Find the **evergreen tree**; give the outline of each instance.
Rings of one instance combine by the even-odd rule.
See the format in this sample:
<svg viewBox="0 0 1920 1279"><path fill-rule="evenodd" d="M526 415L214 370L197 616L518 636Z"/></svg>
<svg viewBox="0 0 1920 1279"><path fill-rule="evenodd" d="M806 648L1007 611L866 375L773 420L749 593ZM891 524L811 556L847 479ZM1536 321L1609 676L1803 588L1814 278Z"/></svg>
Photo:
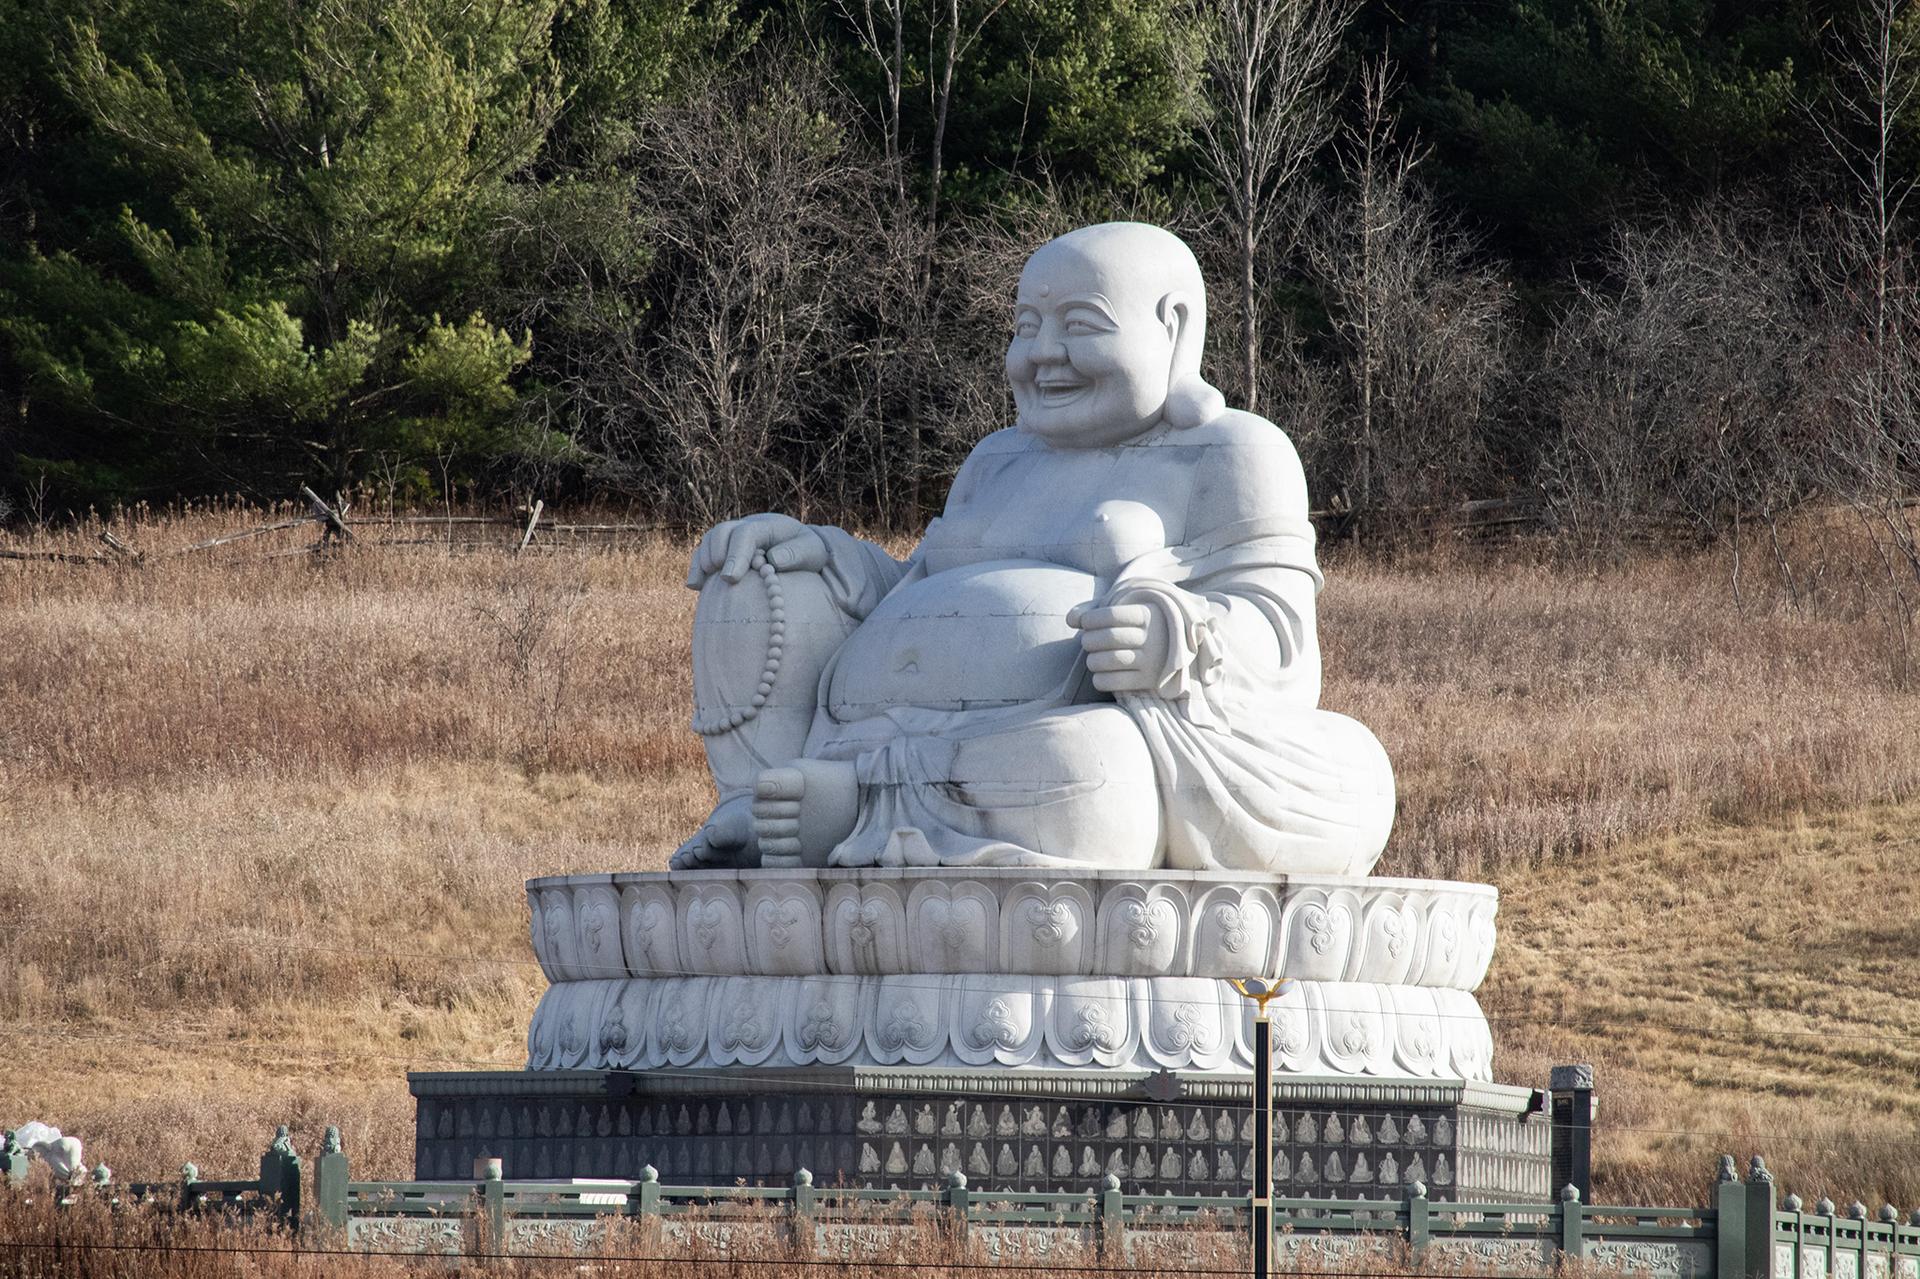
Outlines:
<svg viewBox="0 0 1920 1279"><path fill-rule="evenodd" d="M1594 253L1604 242L1610 222L1647 194L1684 203L1750 180L1758 173L1783 174L1807 139L1796 99L1817 69L1815 0L1507 0L1482 6L1423 0L1412 10L1374 5L1369 39L1390 49L1412 80L1405 107L1409 123L1436 148L1436 180L1461 210L1498 233L1498 245L1522 256L1552 260Z"/></svg>
<svg viewBox="0 0 1920 1279"><path fill-rule="evenodd" d="M63 16L8 14L4 29L28 45L42 112L65 125L61 153L40 149L48 173L12 220L20 232L0 253L0 336L16 382L15 474L48 474L69 502L236 489L283 495L300 477L346 483L369 470L374 458L471 470L512 445L516 373L530 358L530 333L510 333L476 307L498 275L487 235L549 146L571 94L611 115L657 85L688 6L560 0L330 0L290 5L266 0L70 0ZM597 113L563 131L576 155L596 152Z"/></svg>

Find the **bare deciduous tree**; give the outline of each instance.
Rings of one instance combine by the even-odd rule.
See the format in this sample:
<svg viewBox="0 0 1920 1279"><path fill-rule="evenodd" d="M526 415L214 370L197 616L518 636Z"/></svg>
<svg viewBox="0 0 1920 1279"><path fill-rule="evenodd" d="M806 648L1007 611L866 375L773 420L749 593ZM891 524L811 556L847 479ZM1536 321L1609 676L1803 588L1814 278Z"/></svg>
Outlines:
<svg viewBox="0 0 1920 1279"><path fill-rule="evenodd" d="M1742 529L1751 520L1762 525L1788 590L1794 579L1780 542L1781 520L1813 493L1809 456L1822 431L1821 368L1827 344L1822 319L1809 294L1810 250L1797 234L1734 212L1754 201L1728 201L1695 214L1618 232L1598 279L1581 277L1552 334L1539 383L1541 408L1555 432L1542 457L1540 479L1569 533L1589 552L1615 549L1632 536L1680 524L1702 540L1733 535L1733 588L1740 591Z"/></svg>
<svg viewBox="0 0 1920 1279"><path fill-rule="evenodd" d="M1920 177L1896 160L1900 136L1913 127L1920 91L1920 17L1905 0L1870 0L1838 40L1831 99L1812 106L1812 115L1846 177L1851 198L1835 208L1833 241L1838 249L1832 303L1843 347L1839 370L1842 420L1820 455L1825 485L1847 498L1881 561L1893 619L1910 678L1915 666L1916 605L1920 605L1920 527L1916 527L1914 495L1920 487L1920 292L1908 210Z"/></svg>
<svg viewBox="0 0 1920 1279"><path fill-rule="evenodd" d="M1008 0L928 0L926 7L927 93L933 128L927 160L929 189L926 219L937 225L945 167L944 147L958 68L989 24L1004 8ZM906 168L902 147L902 103L908 73L907 29L913 10L904 0L838 0L838 7L865 54L881 72L883 91L878 113L884 158L895 173L897 195L903 205L907 202Z"/></svg>
<svg viewBox="0 0 1920 1279"><path fill-rule="evenodd" d="M1378 524L1381 508L1428 505L1462 496L1486 472L1486 426L1497 414L1509 374L1512 331L1510 288L1496 272L1476 264L1467 238L1445 219L1418 176L1421 152L1398 139L1390 107L1393 83L1384 63L1363 73L1360 115L1343 136L1340 187L1309 204L1302 244L1310 275L1328 309L1333 359L1319 366L1294 360L1290 398L1297 402L1295 433L1310 464L1352 516L1351 530Z"/></svg>
<svg viewBox="0 0 1920 1279"><path fill-rule="evenodd" d="M1355 0L1195 0L1195 11L1205 33L1201 80L1205 87L1197 138L1201 167L1220 195L1234 242L1239 310L1240 362L1247 410L1258 408L1261 357L1262 255L1269 232L1281 216L1290 186L1334 131L1327 84L1343 35L1357 8Z"/></svg>

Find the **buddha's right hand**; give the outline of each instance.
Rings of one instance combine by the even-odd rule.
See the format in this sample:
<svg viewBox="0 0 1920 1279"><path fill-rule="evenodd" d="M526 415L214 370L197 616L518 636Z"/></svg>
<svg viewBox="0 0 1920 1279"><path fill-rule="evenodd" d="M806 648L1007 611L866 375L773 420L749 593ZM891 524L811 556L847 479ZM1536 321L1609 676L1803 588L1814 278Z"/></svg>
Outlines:
<svg viewBox="0 0 1920 1279"><path fill-rule="evenodd" d="M693 554L687 584L689 588L698 590L715 574L735 585L748 573L755 552L764 552L768 562L779 572L819 572L828 561L828 545L816 530L786 515L764 513L719 523L704 536Z"/></svg>

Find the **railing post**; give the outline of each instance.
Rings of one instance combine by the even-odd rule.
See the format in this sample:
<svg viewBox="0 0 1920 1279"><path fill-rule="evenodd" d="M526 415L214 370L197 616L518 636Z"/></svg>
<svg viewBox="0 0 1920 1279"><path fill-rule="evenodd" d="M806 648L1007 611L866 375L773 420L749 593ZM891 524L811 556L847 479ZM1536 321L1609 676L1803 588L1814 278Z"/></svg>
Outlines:
<svg viewBox="0 0 1920 1279"><path fill-rule="evenodd" d="M1742 1269L1740 1279L1768 1279L1771 1274L1776 1204L1774 1178L1766 1168L1762 1157L1756 1154L1752 1157L1745 1186L1746 1196L1744 1222L1745 1239L1741 1261ZM1797 1274L1798 1259L1796 1250L1795 1269Z"/></svg>
<svg viewBox="0 0 1920 1279"><path fill-rule="evenodd" d="M1415 1181L1408 1186L1406 1203L1407 1217L1407 1233L1406 1240L1411 1259L1417 1263L1423 1255L1431 1238L1430 1202L1427 1193L1427 1188L1423 1182Z"/></svg>
<svg viewBox="0 0 1920 1279"><path fill-rule="evenodd" d="M815 1192L812 1173L807 1168L800 1168L794 1174L792 1192L792 1233L794 1247L809 1256L814 1248L817 1236L814 1228Z"/></svg>
<svg viewBox="0 0 1920 1279"><path fill-rule="evenodd" d="M1103 1260L1108 1264L1116 1264L1124 1255L1125 1212L1119 1176L1110 1173L1106 1176L1096 1201L1097 1241Z"/></svg>
<svg viewBox="0 0 1920 1279"><path fill-rule="evenodd" d="M1554 1184L1577 1186L1583 1198L1591 1197L1591 1122L1594 1087L1594 1067L1584 1063L1551 1067L1549 1086L1551 1097L1551 1160Z"/></svg>
<svg viewBox="0 0 1920 1279"><path fill-rule="evenodd" d="M637 1215L644 1221L650 1218L657 1218L660 1214L660 1185L657 1170L650 1164L642 1168L634 1200L634 1208Z"/></svg>
<svg viewBox="0 0 1920 1279"><path fill-rule="evenodd" d="M301 1161L292 1148L287 1125L282 1124L277 1127L275 1136L267 1151L261 1157L257 1187L260 1195L277 1200L275 1211L281 1220L297 1227L300 1218L301 1196Z"/></svg>
<svg viewBox="0 0 1920 1279"><path fill-rule="evenodd" d="M1571 1259L1584 1258L1584 1225L1585 1211L1579 1188L1570 1183L1561 1190L1558 1208L1560 1231L1559 1248L1564 1257Z"/></svg>
<svg viewBox="0 0 1920 1279"><path fill-rule="evenodd" d="M483 1195L484 1211L488 1229L488 1251L498 1258L507 1253L507 1229L503 1172L503 1162L498 1159L488 1159L485 1165L485 1177L480 1187Z"/></svg>
<svg viewBox="0 0 1920 1279"><path fill-rule="evenodd" d="M350 1177L349 1163L344 1153L339 1129L334 1125L326 1129L321 1153L316 1163L314 1181L319 1219L330 1229L343 1230L347 1227L348 1204L347 1187Z"/></svg>
<svg viewBox="0 0 1920 1279"><path fill-rule="evenodd" d="M1858 1233L1856 1241L1857 1254L1856 1273L1865 1276L1868 1272L1867 1264L1868 1244L1868 1210L1864 1202L1855 1199L1848 1207L1848 1217L1855 1222ZM1837 1261L1833 1264L1837 1270Z"/></svg>
<svg viewBox="0 0 1920 1279"><path fill-rule="evenodd" d="M1724 1154L1720 1159L1715 1188L1715 1279L1746 1279L1747 1273L1745 1257L1746 1238L1745 1225L1747 1190L1740 1184L1733 1156Z"/></svg>
<svg viewBox="0 0 1920 1279"><path fill-rule="evenodd" d="M963 1241L967 1238L969 1229L969 1195L967 1179L963 1172L954 1169L948 1176L945 1194L950 1220L950 1230L953 1238Z"/></svg>
<svg viewBox="0 0 1920 1279"><path fill-rule="evenodd" d="M181 1166L181 1198L180 1207L182 1211L192 1210L198 1206L199 1196L195 1186L200 1179L198 1166L189 1160Z"/></svg>

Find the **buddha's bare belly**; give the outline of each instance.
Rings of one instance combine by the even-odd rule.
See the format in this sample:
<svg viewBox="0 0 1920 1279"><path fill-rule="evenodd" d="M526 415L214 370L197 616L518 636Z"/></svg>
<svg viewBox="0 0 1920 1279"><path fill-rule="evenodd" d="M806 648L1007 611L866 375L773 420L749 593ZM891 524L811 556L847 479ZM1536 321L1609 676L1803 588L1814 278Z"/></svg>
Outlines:
<svg viewBox="0 0 1920 1279"><path fill-rule="evenodd" d="M827 691L827 709L843 724L899 707L953 710L1000 707L1040 701L1066 701L1079 652L1078 632L1065 622L1068 611L1092 598L1096 581L1090 573L1047 562L998 559L937 573L892 592L859 626L841 648Z"/></svg>

